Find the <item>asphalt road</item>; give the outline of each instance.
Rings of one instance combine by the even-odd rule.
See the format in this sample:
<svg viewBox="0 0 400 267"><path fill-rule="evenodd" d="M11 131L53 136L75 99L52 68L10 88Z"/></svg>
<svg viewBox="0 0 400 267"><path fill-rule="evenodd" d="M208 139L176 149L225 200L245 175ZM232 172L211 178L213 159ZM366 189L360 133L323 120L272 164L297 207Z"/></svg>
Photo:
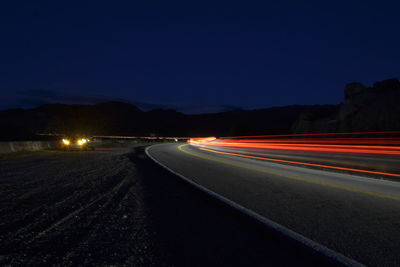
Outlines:
<svg viewBox="0 0 400 267"><path fill-rule="evenodd" d="M271 220L344 255L370 266L400 266L400 255L398 248L400 241L400 182L370 178L343 173L279 164L265 161L220 154L202 150L191 145L173 144L164 144L150 147L148 151L152 157L176 172L220 195Z"/></svg>

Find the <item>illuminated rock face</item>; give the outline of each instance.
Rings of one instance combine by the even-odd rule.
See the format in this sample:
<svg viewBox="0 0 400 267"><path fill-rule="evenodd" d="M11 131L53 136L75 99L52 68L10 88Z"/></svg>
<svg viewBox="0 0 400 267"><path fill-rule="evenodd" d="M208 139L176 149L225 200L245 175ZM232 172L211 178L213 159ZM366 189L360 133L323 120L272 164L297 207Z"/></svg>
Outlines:
<svg viewBox="0 0 400 267"><path fill-rule="evenodd" d="M347 85L344 90L344 102L336 113L326 114L322 116L315 113L309 114L302 114L293 127L294 132L298 133L313 132L338 132L361 131L375 131L400 130L400 82L396 79L389 79L384 81L375 83L372 87L366 87L360 83L351 83Z"/></svg>

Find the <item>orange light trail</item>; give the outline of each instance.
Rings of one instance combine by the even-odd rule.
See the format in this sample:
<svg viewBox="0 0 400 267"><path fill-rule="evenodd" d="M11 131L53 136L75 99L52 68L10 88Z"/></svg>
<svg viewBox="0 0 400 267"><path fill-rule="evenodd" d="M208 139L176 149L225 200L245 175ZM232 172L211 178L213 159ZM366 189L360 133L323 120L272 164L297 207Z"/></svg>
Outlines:
<svg viewBox="0 0 400 267"><path fill-rule="evenodd" d="M400 134L400 131L377 131L373 132L353 132L343 133L345 132L337 133L317 133L297 134L293 134L273 135L263 135L243 136L223 137L220 138L222 139L226 139L247 138L252 138L281 137L286 137L307 136L314 136L343 135L362 135L383 134Z"/></svg>
<svg viewBox="0 0 400 267"><path fill-rule="evenodd" d="M389 173L383 172L372 171L360 169L349 168L334 166L318 164L309 163L293 161L283 160L271 158L253 156L240 154L225 152L219 151L203 148L198 148L202 150L203 150L220 154L230 155L240 157L270 161L286 163L309 166L327 168L332 169L349 171L363 173L382 175L395 177L398 178L400 177L400 174Z"/></svg>
<svg viewBox="0 0 400 267"><path fill-rule="evenodd" d="M261 157L219 151L219 150L208 150L213 152L222 154L287 163L341 170L363 173L396 177L400 177L400 174L396 174L400 171L400 137L385 137L400 133L400 132L373 132L339 133L339 137L333 136L334 134L328 137L323 137L324 134L288 135L269 135L269 138L265 138L266 135L255 138L249 137L245 139L235 138L228 138L218 139L214 137L202 138L191 138L188 143L199 146L204 150L211 148L227 148L231 150L240 149L245 149L260 151L265 151L270 154L276 154L277 158ZM292 155L297 158L304 157L306 162L280 159L281 155L286 155L286 157ZM327 161L326 159L335 154L340 157L343 156L343 161L337 166L337 161ZM364 136L360 138L348 137L344 136L353 134L358 134ZM382 163L387 157L389 164L382 167ZM368 159L369 165L360 164L364 159ZM321 163L320 157L324 157L327 164ZM352 161L355 157L358 161ZM383 138L381 134L385 134ZM362 165L362 169L358 168Z"/></svg>
<svg viewBox="0 0 400 267"><path fill-rule="evenodd" d="M338 153L353 153L360 154L383 155L387 155L400 156L400 138L369 139L345 138L304 139L267 139L263 140L257 139L246 139L242 140L234 139L217 139L213 136L208 138L193 138L189 140L189 143L197 145L202 145L222 147L239 148L265 149L272 150L299 151L329 152Z"/></svg>

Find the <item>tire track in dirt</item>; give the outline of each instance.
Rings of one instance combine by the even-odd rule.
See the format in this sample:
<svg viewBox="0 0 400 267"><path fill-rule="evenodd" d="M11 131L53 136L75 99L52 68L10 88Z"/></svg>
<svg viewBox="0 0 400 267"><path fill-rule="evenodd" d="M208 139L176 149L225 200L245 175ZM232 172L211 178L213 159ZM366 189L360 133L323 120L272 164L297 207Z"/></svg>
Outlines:
<svg viewBox="0 0 400 267"><path fill-rule="evenodd" d="M112 199L109 194L112 194L119 190L125 181L126 180L122 180L121 182L114 187L111 191L100 196L86 205L78 209L64 217L43 231L38 234L31 240L28 243L34 242L37 239L45 235L49 232L53 230L55 228L71 219L72 217L76 216L80 213L82 212L105 199L105 198L110 197L105 203L104 206L108 205L111 201Z"/></svg>
<svg viewBox="0 0 400 267"><path fill-rule="evenodd" d="M43 204L36 207L24 214L24 209L21 211L22 204L17 204L18 212L12 213L19 218L12 220L6 220L7 216L2 218L2 223L0 233L0 240L6 240L6 242L2 242L3 251L14 255L18 250L38 246L47 239L54 236L53 232L60 232L67 225L80 224L79 219L87 220L91 217L93 222L102 213L98 212L111 204L115 200L115 196L119 196L122 188L126 187L127 182L125 170L126 166L120 166L127 163L121 161L122 155L109 155L104 163L104 158L99 161L95 161L96 165L92 165L89 172L82 171L86 174L81 176L82 180L79 185L74 187L80 189L81 193L74 197L74 192L65 192L64 186L61 181L57 183L63 185L56 193L58 202L51 201L51 205ZM49 212L53 209L62 209L62 206L66 206L68 212L58 212L61 216L54 216L56 220L52 219L48 220L42 218L44 213ZM51 186L34 193L45 199L47 191ZM101 185L94 186L90 184L97 184L91 180L99 180L99 177L106 177L101 181ZM85 216L85 214L91 212L97 216ZM127 192L129 188L123 190ZM64 201L61 197L65 197ZM73 182L68 183L73 185Z"/></svg>

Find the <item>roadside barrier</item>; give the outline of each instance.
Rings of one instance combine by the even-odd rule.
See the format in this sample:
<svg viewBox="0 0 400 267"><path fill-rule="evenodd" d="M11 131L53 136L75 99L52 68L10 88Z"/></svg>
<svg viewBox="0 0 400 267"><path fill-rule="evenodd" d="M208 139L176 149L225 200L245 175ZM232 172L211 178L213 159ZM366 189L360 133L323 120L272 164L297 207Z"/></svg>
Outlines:
<svg viewBox="0 0 400 267"><path fill-rule="evenodd" d="M17 141L15 142L0 142L0 154L12 153L24 151L37 151L49 149L54 149L59 147L59 142L55 141Z"/></svg>

